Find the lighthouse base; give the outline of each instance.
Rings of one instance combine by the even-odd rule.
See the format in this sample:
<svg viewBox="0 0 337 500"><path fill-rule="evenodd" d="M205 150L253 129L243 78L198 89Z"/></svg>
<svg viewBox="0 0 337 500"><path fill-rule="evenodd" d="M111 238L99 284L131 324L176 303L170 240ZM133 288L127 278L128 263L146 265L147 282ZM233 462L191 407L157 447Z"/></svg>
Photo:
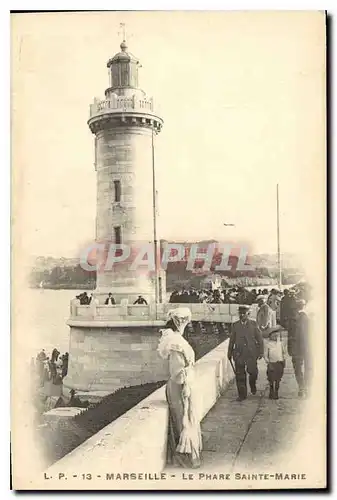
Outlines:
<svg viewBox="0 0 337 500"><path fill-rule="evenodd" d="M89 326L70 326L70 345L68 373L64 380L64 390L73 389L90 393L113 393L119 388L167 380L168 376L168 363L160 358L157 352L160 326L156 325L133 326L126 323L117 327L110 327L94 326L95 321L87 322Z"/></svg>

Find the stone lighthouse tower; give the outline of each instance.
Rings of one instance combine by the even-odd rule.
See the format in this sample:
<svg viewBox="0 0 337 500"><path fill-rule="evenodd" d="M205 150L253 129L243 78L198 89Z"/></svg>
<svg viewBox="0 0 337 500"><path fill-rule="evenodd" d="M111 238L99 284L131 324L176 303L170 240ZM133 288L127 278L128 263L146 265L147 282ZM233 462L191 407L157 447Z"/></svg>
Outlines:
<svg viewBox="0 0 337 500"><path fill-rule="evenodd" d="M113 264L109 270L105 254L103 263L97 271L97 285L96 294L101 302L111 291L117 303L126 298L130 304L141 294L149 303L159 298L158 290L165 290L164 277L154 272L146 272L150 266L135 269L130 265L132 255L141 247L153 244L156 237L155 223L154 156L154 141L163 124L163 120L154 112L153 99L148 97L139 85L139 61L130 53L124 39L120 46L120 51L107 62L109 73L109 86L105 91L105 100L95 99L90 108L90 117L87 123L95 137L95 168L97 172L97 196L96 241L105 244L107 248L114 244L127 246L132 251L128 263Z"/></svg>
<svg viewBox="0 0 337 500"><path fill-rule="evenodd" d="M69 363L67 375L63 382L63 388L83 391L82 396L100 397L121 387L165 380L168 367L159 356L157 350L159 334L158 329L164 325L165 307L160 298L164 301L165 275L155 268L155 273L147 266L143 270L131 266L130 261L108 269L104 266L97 271L96 299L89 305L71 305L68 323L70 330ZM97 173L97 202L96 235L97 244L124 245L132 249L142 247L156 247L154 156L154 139L161 129L163 121L154 111L153 102L138 85L139 62L128 50L124 40L120 46L121 51L108 61L110 81L103 100L96 99L90 107L89 127L95 137L95 166ZM117 305L105 305L105 300L109 291L113 294ZM147 300L148 305L133 305L134 301L140 294Z"/></svg>

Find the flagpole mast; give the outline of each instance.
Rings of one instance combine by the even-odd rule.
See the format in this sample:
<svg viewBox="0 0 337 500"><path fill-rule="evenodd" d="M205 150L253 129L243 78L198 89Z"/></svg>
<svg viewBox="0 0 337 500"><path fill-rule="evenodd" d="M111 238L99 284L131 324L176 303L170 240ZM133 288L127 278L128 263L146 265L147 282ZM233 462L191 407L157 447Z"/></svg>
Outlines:
<svg viewBox="0 0 337 500"><path fill-rule="evenodd" d="M281 291L282 283L282 272L281 267L280 246L280 237L279 210L279 186L277 183L277 249L278 269L278 282L279 288Z"/></svg>
<svg viewBox="0 0 337 500"><path fill-rule="evenodd" d="M154 131L152 127L152 167L153 189L153 227L154 249L155 271L155 293L156 315L157 320L157 315L158 293L158 266L157 243L157 238L156 215L156 195L155 172L155 166L154 143Z"/></svg>

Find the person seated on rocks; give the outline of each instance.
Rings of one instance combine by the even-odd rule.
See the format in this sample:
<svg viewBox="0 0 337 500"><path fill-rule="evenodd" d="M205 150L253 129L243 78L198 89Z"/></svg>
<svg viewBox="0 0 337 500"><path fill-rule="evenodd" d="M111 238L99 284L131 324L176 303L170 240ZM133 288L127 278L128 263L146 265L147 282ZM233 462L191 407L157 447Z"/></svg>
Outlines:
<svg viewBox="0 0 337 500"><path fill-rule="evenodd" d="M70 392L70 399L67 405L69 407L83 407L88 406L88 403L86 402L82 402L78 396L76 396L76 391L73 389L71 389Z"/></svg>
<svg viewBox="0 0 337 500"><path fill-rule="evenodd" d="M54 408L66 407L67 406L65 401L63 397L64 396L60 396L57 401Z"/></svg>

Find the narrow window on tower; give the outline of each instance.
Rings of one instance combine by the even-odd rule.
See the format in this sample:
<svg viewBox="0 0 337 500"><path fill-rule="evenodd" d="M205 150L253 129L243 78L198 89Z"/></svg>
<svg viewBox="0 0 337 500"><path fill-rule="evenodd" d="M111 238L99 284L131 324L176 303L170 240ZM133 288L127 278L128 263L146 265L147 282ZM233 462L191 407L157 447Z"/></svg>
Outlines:
<svg viewBox="0 0 337 500"><path fill-rule="evenodd" d="M128 83L129 69L129 65L125 63L121 65L121 85L124 86L128 86L129 82Z"/></svg>
<svg viewBox="0 0 337 500"><path fill-rule="evenodd" d="M115 182L114 180L115 197L115 202L120 202L121 200L121 184L119 180L116 180Z"/></svg>
<svg viewBox="0 0 337 500"><path fill-rule="evenodd" d="M121 244L121 228L120 226L116 226L115 228L114 226L115 239L115 243L116 245Z"/></svg>

